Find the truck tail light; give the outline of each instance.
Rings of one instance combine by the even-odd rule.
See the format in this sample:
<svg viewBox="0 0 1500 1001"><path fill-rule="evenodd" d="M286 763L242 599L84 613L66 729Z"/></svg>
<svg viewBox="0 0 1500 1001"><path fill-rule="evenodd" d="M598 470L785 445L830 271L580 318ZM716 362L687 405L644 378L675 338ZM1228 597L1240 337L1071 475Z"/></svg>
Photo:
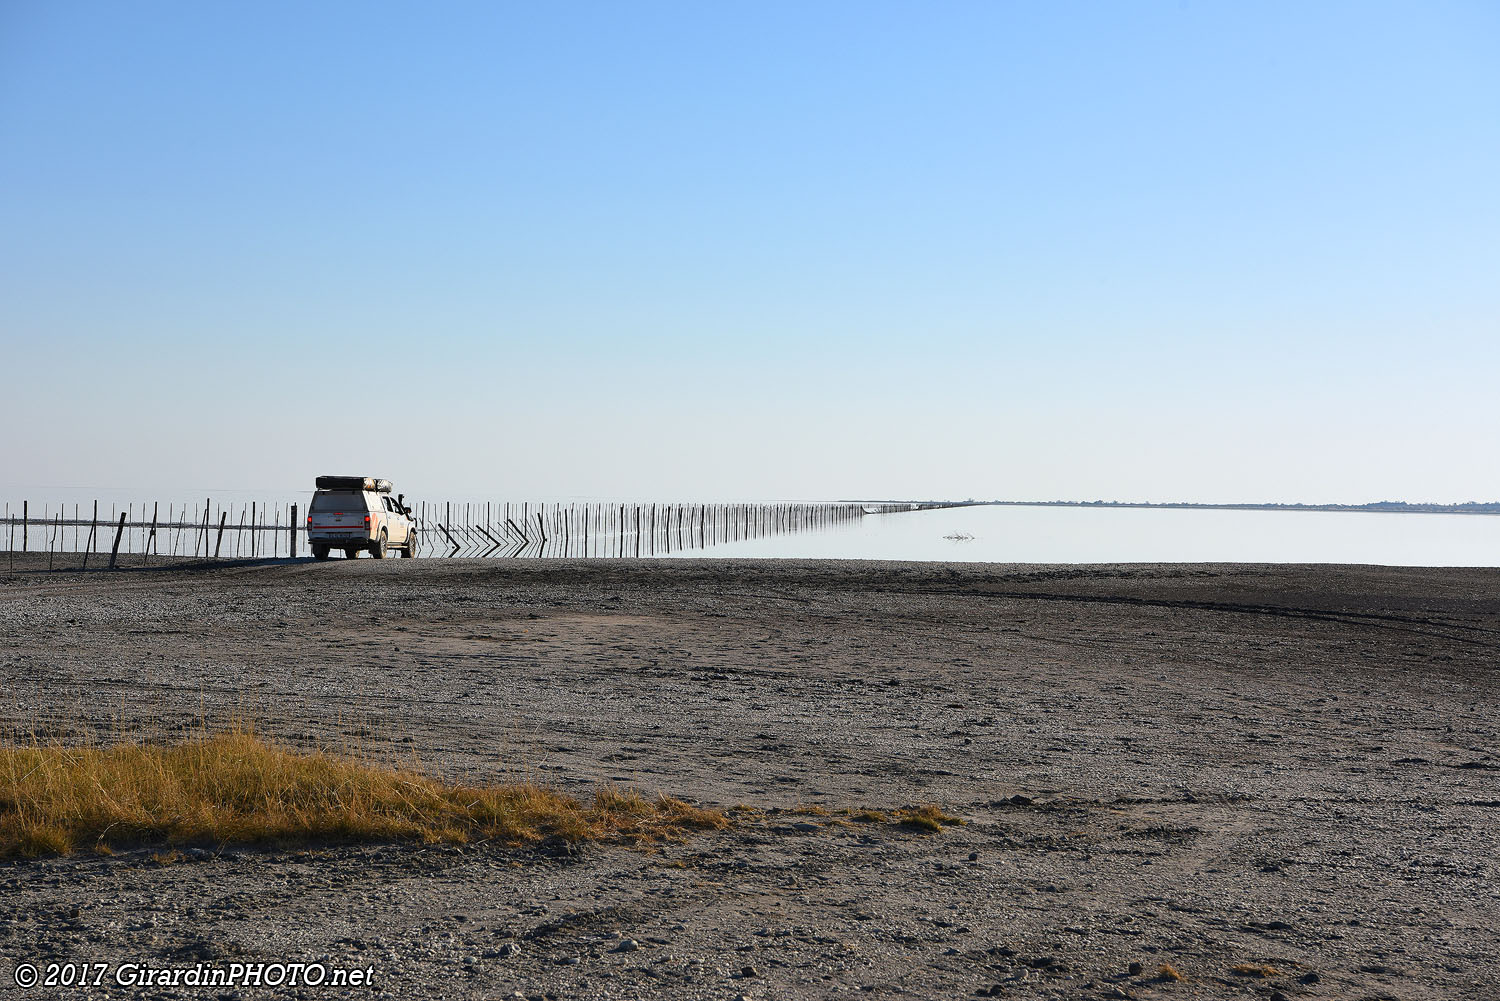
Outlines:
<svg viewBox="0 0 1500 1001"><path fill-rule="evenodd" d="M313 518L310 514L307 519L307 524L310 528L313 522Z"/></svg>
<svg viewBox="0 0 1500 1001"><path fill-rule="evenodd" d="M371 518L369 514L364 515L364 523L367 529L369 527L371 522Z"/></svg>

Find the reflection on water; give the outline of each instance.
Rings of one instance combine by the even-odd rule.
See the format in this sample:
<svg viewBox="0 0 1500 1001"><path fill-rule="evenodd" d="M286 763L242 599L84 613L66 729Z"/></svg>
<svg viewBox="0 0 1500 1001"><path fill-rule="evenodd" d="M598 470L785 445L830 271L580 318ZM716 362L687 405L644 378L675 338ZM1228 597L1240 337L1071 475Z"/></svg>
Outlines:
<svg viewBox="0 0 1500 1001"><path fill-rule="evenodd" d="M715 558L788 558L1030 563L1205 562L1374 564L1398 566L1500 566L1500 516L1232 510L981 506L866 516L851 527L720 545L688 555Z"/></svg>

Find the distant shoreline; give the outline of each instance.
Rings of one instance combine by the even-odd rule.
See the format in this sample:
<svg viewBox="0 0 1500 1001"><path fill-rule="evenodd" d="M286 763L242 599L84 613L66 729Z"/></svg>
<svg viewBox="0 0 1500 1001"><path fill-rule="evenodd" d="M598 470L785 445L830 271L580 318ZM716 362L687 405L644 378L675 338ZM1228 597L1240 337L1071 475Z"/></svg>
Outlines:
<svg viewBox="0 0 1500 1001"><path fill-rule="evenodd" d="M1379 502L1355 505L1335 504L1285 504L1164 502L1160 503L1104 501L1000 501L982 502L995 506L1028 506L1184 509L1224 510L1346 512L1500 515L1500 502L1452 504L1436 504L1397 502Z"/></svg>
<svg viewBox="0 0 1500 1001"><path fill-rule="evenodd" d="M914 505L913 511L940 507L977 506L1008 506L1224 510L1257 511L1296 511L1484 515L1500 515L1500 502L1470 502L1459 504L1438 504L1383 501L1356 505L1332 504L1143 502L1101 501L1019 501L1015 500L919 501L842 501L848 503Z"/></svg>

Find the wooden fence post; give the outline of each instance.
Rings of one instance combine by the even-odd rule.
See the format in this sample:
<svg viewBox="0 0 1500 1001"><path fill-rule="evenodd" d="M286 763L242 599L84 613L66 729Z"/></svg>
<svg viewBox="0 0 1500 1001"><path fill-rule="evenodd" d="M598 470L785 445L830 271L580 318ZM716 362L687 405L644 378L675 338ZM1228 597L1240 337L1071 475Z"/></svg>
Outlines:
<svg viewBox="0 0 1500 1001"><path fill-rule="evenodd" d="M85 548L83 567L86 570L88 557L92 551L96 551L97 540L98 502L96 498L94 502L90 533L88 542Z"/></svg>
<svg viewBox="0 0 1500 1001"><path fill-rule="evenodd" d="M159 502L153 502L153 516L149 534L146 539L143 546L145 555L149 557L152 545L157 542L157 529L159 510ZM157 551L159 556L159 543Z"/></svg>
<svg viewBox="0 0 1500 1001"><path fill-rule="evenodd" d="M291 512L289 534L289 556L292 558L297 558L298 505L294 503L291 507Z"/></svg>
<svg viewBox="0 0 1500 1001"><path fill-rule="evenodd" d="M216 539L214 553L214 558L219 558L220 548L227 518L227 513L221 509L221 518Z"/></svg>
<svg viewBox="0 0 1500 1001"><path fill-rule="evenodd" d="M118 526L113 545L109 565L110 570L116 567L117 555L121 539L126 523L127 513L121 512Z"/></svg>

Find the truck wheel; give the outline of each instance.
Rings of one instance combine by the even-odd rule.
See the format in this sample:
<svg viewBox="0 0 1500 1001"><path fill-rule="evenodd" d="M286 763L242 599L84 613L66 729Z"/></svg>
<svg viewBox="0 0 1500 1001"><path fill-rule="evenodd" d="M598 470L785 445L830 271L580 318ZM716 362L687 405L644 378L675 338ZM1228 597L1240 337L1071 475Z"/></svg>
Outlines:
<svg viewBox="0 0 1500 1001"><path fill-rule="evenodd" d="M313 544L311 548L312 554L315 560L326 560L330 552L330 547L325 544Z"/></svg>
<svg viewBox="0 0 1500 1001"><path fill-rule="evenodd" d="M373 559L384 559L386 555L387 543L387 537L385 531L383 529L370 551Z"/></svg>
<svg viewBox="0 0 1500 1001"><path fill-rule="evenodd" d="M418 545L418 537L415 529L410 529L406 546L403 552L404 558L415 558Z"/></svg>

